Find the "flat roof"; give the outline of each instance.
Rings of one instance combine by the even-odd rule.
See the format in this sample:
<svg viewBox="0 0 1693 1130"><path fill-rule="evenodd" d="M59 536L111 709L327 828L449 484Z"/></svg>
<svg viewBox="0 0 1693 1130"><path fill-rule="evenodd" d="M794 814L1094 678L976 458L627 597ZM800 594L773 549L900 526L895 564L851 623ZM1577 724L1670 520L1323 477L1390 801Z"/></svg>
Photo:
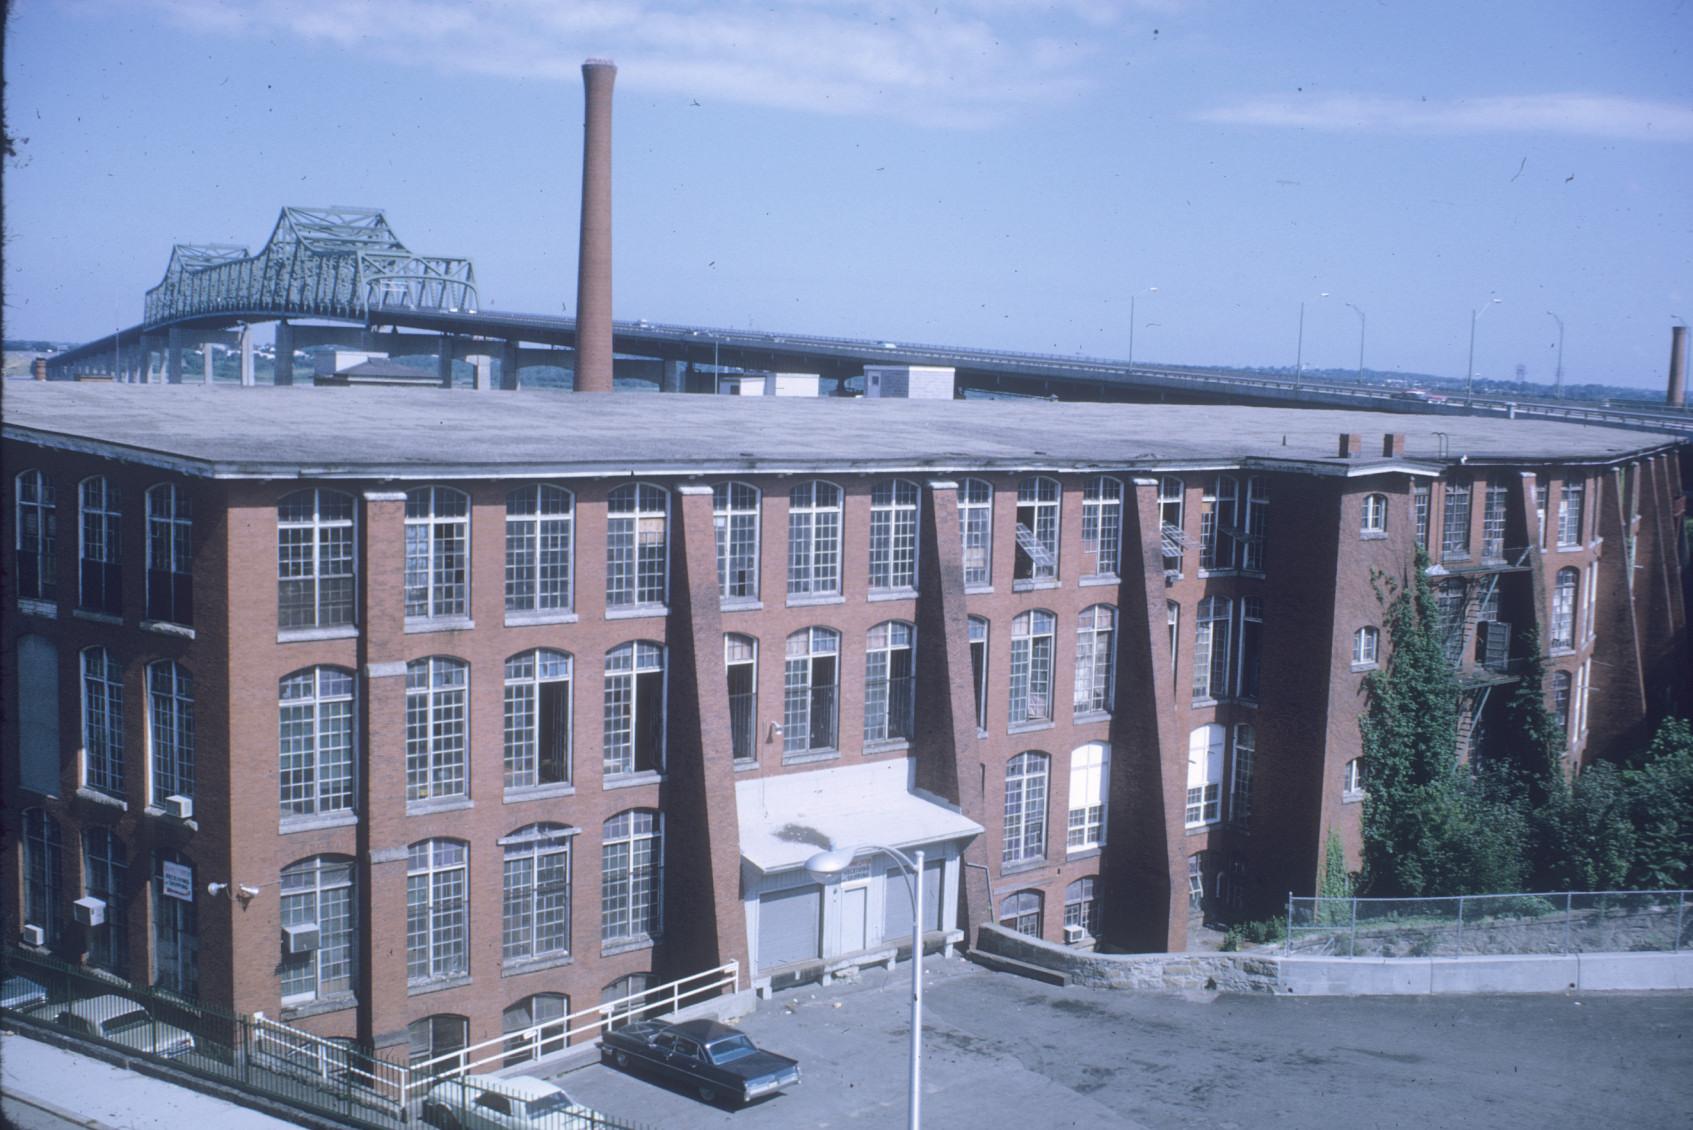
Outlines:
<svg viewBox="0 0 1693 1130"><path fill-rule="evenodd" d="M187 474L226 478L440 478L803 471L891 471L941 477L955 471L1104 468L1156 470L1251 465L1341 474L1470 463L1608 462L1677 443L1678 437L1583 424L1492 417L1214 405L1160 405L1032 400L937 400L746 397L627 392L585 395L540 390L488 391L407 388L227 387L30 381L6 384L3 433L9 438L171 467ZM1340 433L1361 434L1364 455L1350 460L1336 457ZM1380 456L1384 433L1405 434L1404 456L1387 460Z"/></svg>

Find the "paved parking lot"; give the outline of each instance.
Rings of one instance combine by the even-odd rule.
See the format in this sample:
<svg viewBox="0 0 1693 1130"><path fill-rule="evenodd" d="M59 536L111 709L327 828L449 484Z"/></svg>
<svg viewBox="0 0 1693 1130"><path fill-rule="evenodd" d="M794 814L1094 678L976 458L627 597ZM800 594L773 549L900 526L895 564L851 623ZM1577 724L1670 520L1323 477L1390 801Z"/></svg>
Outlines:
<svg viewBox="0 0 1693 1130"><path fill-rule="evenodd" d="M1207 995L1188 998L1057 988L934 956L925 963L924 1126L930 1130L970 1130L1011 1125L1043 1130L1062 1128L1273 1127L1416 1128L1483 1126L1496 1130L1579 1127L1683 1128L1693 1123L1693 993L1381 998L1303 998ZM798 988L764 1003L740 1024L759 1044L801 1059L805 1081L795 1090L737 1112L712 1108L684 1093L595 1064L558 1077L580 1102L666 1130L904 1126L906 1096L909 969L867 972L857 984Z"/></svg>

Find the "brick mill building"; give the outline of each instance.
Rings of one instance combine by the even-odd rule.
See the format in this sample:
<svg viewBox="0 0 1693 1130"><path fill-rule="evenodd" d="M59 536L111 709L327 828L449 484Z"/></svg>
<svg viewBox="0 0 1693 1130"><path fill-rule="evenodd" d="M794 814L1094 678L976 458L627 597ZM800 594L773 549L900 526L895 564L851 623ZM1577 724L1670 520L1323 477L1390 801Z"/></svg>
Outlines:
<svg viewBox="0 0 1693 1130"><path fill-rule="evenodd" d="M1572 765L1631 750L1688 687L1680 540L1684 468L1668 437L1556 423L1214 406L563 395L367 388L220 389L11 383L6 402L4 898L8 938L182 994L415 1056L487 1037L735 958L761 983L885 956L911 928L902 881L876 861L819 886L801 866L822 845L875 840L927 853L931 942L949 945L986 920L1061 941L1180 951L1197 916L1262 917L1315 886L1328 830L1359 851L1361 680L1387 656L1375 577L1403 577L1425 545L1463 683L1464 744L1481 751L1531 624L1549 651L1548 704L1565 723Z"/></svg>

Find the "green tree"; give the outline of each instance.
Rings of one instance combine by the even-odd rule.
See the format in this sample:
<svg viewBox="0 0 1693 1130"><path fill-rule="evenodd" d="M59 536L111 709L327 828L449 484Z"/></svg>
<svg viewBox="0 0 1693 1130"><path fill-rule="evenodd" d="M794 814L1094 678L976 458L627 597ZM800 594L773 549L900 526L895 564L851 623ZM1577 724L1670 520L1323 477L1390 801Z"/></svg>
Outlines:
<svg viewBox="0 0 1693 1130"><path fill-rule="evenodd" d="M1635 847L1635 831L1630 819L1630 796L1622 774L1611 764L1600 762L1589 766L1572 784L1561 777L1545 804L1533 811L1531 821L1537 856L1533 883L1539 890L1616 890L1626 884Z"/></svg>
<svg viewBox="0 0 1693 1130"><path fill-rule="evenodd" d="M1627 881L1632 888L1683 888L1693 881L1693 726L1685 719L1668 719L1659 727L1640 765L1623 771L1629 817L1635 835Z"/></svg>

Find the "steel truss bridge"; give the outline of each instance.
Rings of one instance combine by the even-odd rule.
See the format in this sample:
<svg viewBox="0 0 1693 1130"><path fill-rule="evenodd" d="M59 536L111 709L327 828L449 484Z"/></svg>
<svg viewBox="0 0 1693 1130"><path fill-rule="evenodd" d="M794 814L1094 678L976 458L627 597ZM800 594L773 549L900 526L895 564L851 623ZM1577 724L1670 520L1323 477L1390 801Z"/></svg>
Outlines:
<svg viewBox="0 0 1693 1130"><path fill-rule="evenodd" d="M146 293L143 322L48 358L49 377L66 380L95 375L130 381L180 381L182 348L222 341L241 346L243 383L251 383L250 326L267 321L277 323L277 383L292 383L293 350L330 342L395 355L434 354L442 384L450 384L453 358L476 359L478 382L516 389L519 369L529 364L574 368L575 320L566 316L480 310L473 267L469 258L416 255L402 244L380 209L284 207L262 251L217 244L176 244L161 282ZM838 381L858 375L870 363L953 367L959 390L1086 400L1157 401L1366 408L1398 412L1530 416L1693 435L1693 411L1645 406L1614 408L1544 399L1420 398L1378 386L1141 365L1115 359L641 322L613 323L619 377L638 375L667 391L715 391L718 374L726 371L805 372ZM206 379L210 379L211 351L201 348Z"/></svg>

